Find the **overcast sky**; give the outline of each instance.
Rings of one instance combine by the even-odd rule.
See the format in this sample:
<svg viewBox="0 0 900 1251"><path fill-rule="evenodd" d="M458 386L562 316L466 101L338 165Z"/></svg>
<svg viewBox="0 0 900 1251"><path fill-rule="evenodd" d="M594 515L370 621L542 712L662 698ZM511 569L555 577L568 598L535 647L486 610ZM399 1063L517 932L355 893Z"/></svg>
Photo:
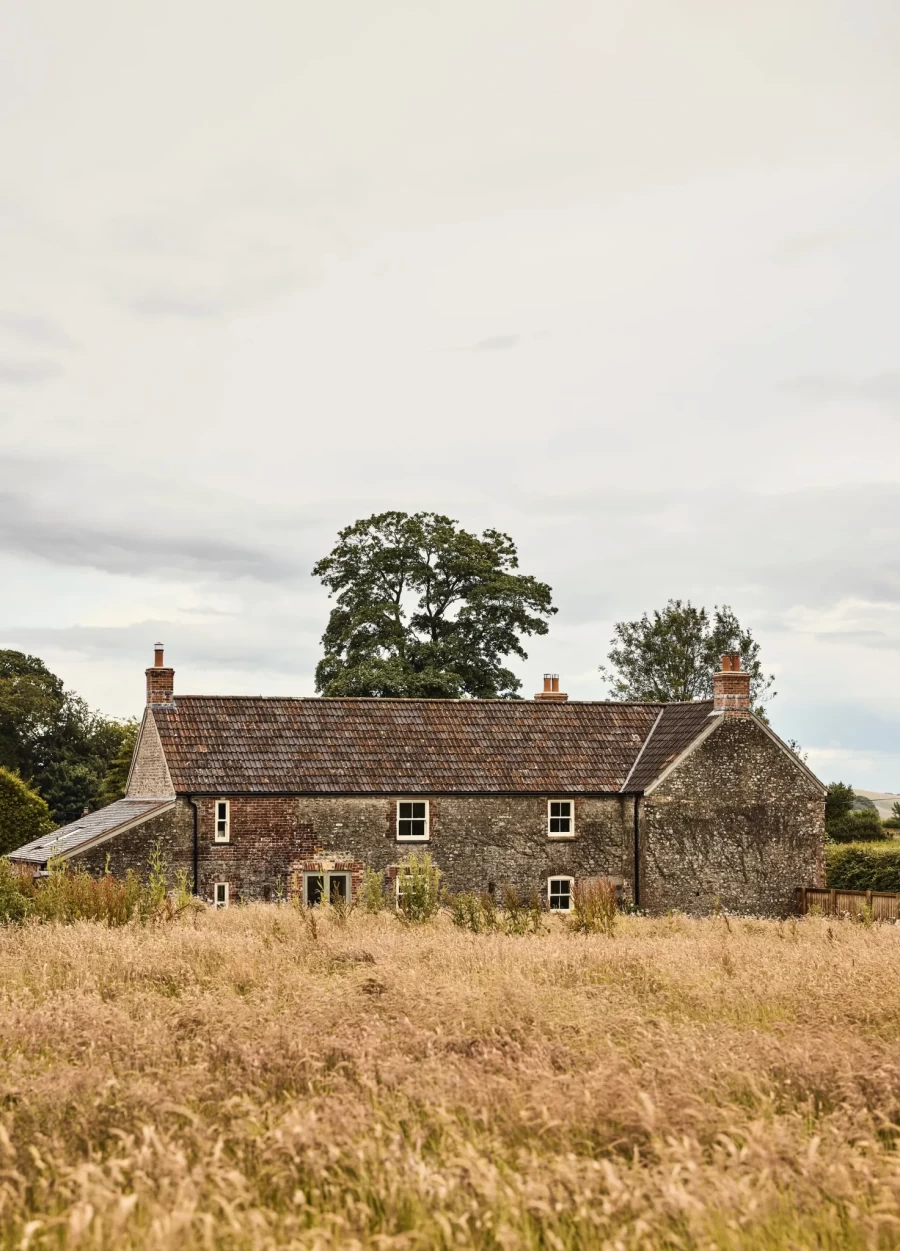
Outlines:
<svg viewBox="0 0 900 1251"><path fill-rule="evenodd" d="M522 569L552 584L560 613L520 670L528 694L552 668L573 698L599 698L612 625L678 597L730 605L758 637L779 692L770 709L775 730L802 741L819 776L900 792L900 6L896 0L298 0L0 0L0 645L35 652L96 707L116 716L139 712L154 639L162 638L181 693L310 693L329 602L309 573L344 524L383 508L445 511L471 529L499 527L518 541Z"/></svg>

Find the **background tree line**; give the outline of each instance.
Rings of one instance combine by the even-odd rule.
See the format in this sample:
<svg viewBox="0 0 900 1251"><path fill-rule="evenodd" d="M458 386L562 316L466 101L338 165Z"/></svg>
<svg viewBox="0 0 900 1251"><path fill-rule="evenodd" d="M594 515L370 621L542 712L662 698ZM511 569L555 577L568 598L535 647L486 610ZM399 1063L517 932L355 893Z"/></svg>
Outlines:
<svg viewBox="0 0 900 1251"><path fill-rule="evenodd" d="M122 797L137 731L137 721L114 720L90 709L83 699L65 688L61 679L51 672L39 658L12 650L0 650L0 853L13 849L55 827L78 819L86 808L93 810Z"/></svg>

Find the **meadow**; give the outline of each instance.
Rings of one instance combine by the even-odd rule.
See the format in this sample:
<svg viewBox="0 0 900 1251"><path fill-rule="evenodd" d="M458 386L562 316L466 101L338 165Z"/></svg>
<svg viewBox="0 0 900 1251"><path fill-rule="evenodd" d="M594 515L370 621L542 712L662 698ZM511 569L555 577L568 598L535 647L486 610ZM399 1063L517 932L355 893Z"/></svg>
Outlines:
<svg viewBox="0 0 900 1251"><path fill-rule="evenodd" d="M555 917L536 935L473 934L454 927L446 911L430 924L408 927L391 915L261 906L186 912L165 923L110 927L92 922L9 925L0 930L0 1247L97 1249L394 1248L879 1248L900 1246L900 928L814 918L786 921L621 917L613 937L572 933Z"/></svg>

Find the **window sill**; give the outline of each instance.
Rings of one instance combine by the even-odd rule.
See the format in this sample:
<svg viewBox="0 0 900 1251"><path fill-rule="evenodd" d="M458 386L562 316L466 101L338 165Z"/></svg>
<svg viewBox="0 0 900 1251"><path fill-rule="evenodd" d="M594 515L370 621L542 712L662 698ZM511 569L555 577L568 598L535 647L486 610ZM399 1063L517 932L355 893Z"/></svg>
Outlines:
<svg viewBox="0 0 900 1251"><path fill-rule="evenodd" d="M421 836L404 836L396 835L396 842L405 842L420 843L429 842L430 840L429 835Z"/></svg>
<svg viewBox="0 0 900 1251"><path fill-rule="evenodd" d="M547 836L549 841L573 841L575 838L575 833L561 834L552 833Z"/></svg>

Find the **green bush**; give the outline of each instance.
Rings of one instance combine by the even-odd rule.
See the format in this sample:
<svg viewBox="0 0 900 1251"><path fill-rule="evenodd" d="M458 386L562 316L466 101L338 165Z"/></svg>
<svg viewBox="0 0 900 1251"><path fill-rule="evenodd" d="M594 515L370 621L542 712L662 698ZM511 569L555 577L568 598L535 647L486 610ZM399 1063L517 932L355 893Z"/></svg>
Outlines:
<svg viewBox="0 0 900 1251"><path fill-rule="evenodd" d="M433 918L440 909L442 896L441 873L428 852L412 852L399 862L397 876L398 890L397 903L399 917L405 922L415 924L423 923Z"/></svg>
<svg viewBox="0 0 900 1251"><path fill-rule="evenodd" d="M4 855L50 832L54 826L48 806L42 797L28 786L17 774L0 766L0 855Z"/></svg>
<svg viewBox="0 0 900 1251"><path fill-rule="evenodd" d="M369 913L377 913L383 910L385 904L384 895L384 874L375 870L367 868L363 871L361 896L364 910Z"/></svg>
<svg viewBox="0 0 900 1251"><path fill-rule="evenodd" d="M856 890L900 891L900 843L891 842L879 844L868 842L827 845L825 850L826 880L828 888Z"/></svg>
<svg viewBox="0 0 900 1251"><path fill-rule="evenodd" d="M890 832L886 830L876 810L855 810L825 826L829 840L842 843L882 841L890 837Z"/></svg>

